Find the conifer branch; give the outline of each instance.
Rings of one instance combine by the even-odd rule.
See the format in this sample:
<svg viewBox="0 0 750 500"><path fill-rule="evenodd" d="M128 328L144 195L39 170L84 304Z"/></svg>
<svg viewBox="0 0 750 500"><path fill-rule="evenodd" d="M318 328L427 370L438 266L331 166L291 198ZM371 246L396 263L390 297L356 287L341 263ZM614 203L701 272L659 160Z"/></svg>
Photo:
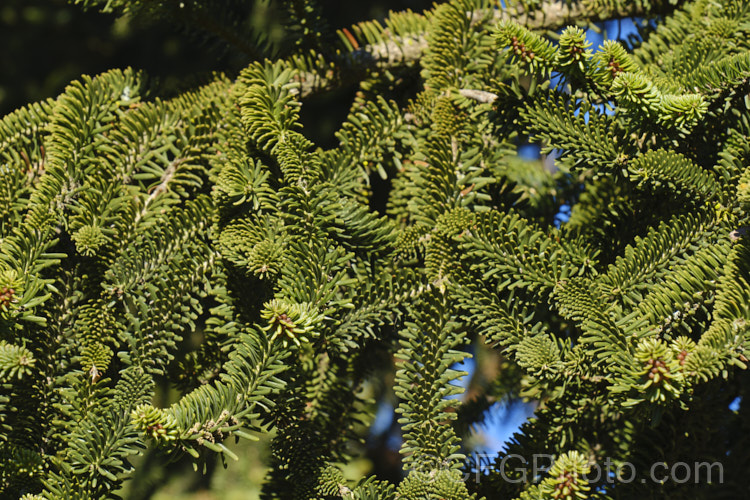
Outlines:
<svg viewBox="0 0 750 500"><path fill-rule="evenodd" d="M300 95L303 99L313 94L333 89L341 85L342 80L353 80L364 73L373 69L388 70L407 67L417 64L429 46L427 32L417 33L407 36L395 36L385 31L380 42L358 47L338 61L336 70L329 69L325 75L315 72L302 72L296 77L300 84ZM647 10L641 2L624 2L617 5L596 5L596 2L577 2L571 3L554 0L545 0L536 10L524 10L521 6L504 9L495 9L491 19L493 23L507 20L511 20L531 30L554 31L570 24L576 25L661 13L665 7L675 8L666 2L656 2L656 6ZM473 24L487 16L487 10L466 12Z"/></svg>
<svg viewBox="0 0 750 500"><path fill-rule="evenodd" d="M594 0L572 2L555 0L544 0L535 10L525 11L522 6L514 7L504 10L495 10L494 21L511 20L529 29L538 30L557 30L568 25L579 25L587 23L600 22L631 17L639 17L652 14L663 13L666 8L672 9L675 7L665 0L653 2L651 8L646 8L643 2L634 1L616 2L602 2Z"/></svg>
<svg viewBox="0 0 750 500"><path fill-rule="evenodd" d="M694 0L664 19L636 51L609 39L595 52L581 27L565 28L554 45L542 30L613 17L654 14L668 4L611 0L512 2L508 12L490 9L495 0L448 0L424 16L403 11L381 23L369 20L341 34L345 49L322 36L300 37L297 47L311 56L252 63L231 83L225 78L171 100L140 101L141 75L119 70L73 83L54 101L28 106L0 122L0 498L110 498L143 462L127 463L135 452L189 454L196 462L237 457L225 441L273 431L263 498L445 499L571 497L695 497L694 482L610 482L611 476L583 476L611 460L647 472L654 462L721 460L726 479L704 481L709 497L741 497L750 454L743 440L726 439L750 427L746 402L750 348L750 102L748 95L750 11L737 0ZM483 421L491 403L522 398L540 403L494 463L481 464L482 481L462 481L466 429ZM393 382L405 473L398 485L375 477L345 480L343 469L354 457L391 391L385 380ZM332 149L315 147L300 115L301 96L365 76ZM557 456L543 480L523 481L513 457ZM520 157L519 138L556 151L557 173ZM166 409L154 405L155 382L169 374L181 396ZM378 70L420 68L422 80L376 79ZM312 0L298 0L300 25L308 22ZM467 392L455 384L471 365L475 375ZM492 349L501 356L502 369L485 365ZM518 4L543 6L525 14ZM377 190L375 171L388 187Z"/></svg>
<svg viewBox="0 0 750 500"><path fill-rule="evenodd" d="M144 201L142 209L136 214L135 223L138 223L147 213L149 208L155 199L169 189L169 184L173 178L179 166L186 159L182 158L176 158L169 164L162 174L159 184L151 189L145 201Z"/></svg>

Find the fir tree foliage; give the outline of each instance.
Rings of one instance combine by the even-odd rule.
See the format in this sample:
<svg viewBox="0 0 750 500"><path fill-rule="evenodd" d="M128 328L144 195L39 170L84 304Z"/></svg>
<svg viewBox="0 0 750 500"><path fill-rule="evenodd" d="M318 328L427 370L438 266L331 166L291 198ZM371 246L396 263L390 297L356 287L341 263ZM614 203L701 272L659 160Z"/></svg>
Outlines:
<svg viewBox="0 0 750 500"><path fill-rule="evenodd" d="M404 12L334 33L314 1L283 2L291 41L282 57L251 62L235 79L218 75L206 86L168 100L146 94L143 74L118 69L71 83L59 97L22 108L0 120L0 493L7 498L111 498L133 476L135 455L157 452L172 460L188 454L200 470L212 459L238 459L226 443L274 432L262 498L408 499L669 497L740 498L748 494L743 478L750 456L734 431L748 428L747 404L734 412L727 405L747 392L750 307L748 95L750 5L740 0L672 2L510 2L506 11L486 0L451 0L424 13ZM392 357L404 479L396 485L372 475L353 481L344 477L344 466L356 457L377 409L372 390L383 359ZM467 424L479 422L492 397L515 393L537 402L538 409L475 482L467 481ZM720 460L726 467L725 481L702 484L615 482L588 474L606 460L648 471L650 464ZM306 97L349 80L358 80L358 92L330 150L309 140L299 114ZM458 366L473 348L502 355L507 371L474 401L462 401ZM592 21L638 14L658 18L633 50L612 39L595 48L582 29ZM188 9L187 26L211 7L201 2L90 2L85 6L139 13ZM555 457L546 473L522 480L511 459L539 453ZM527 140L556 155L554 169L518 158L518 146ZM212 17L196 27L234 41L230 26ZM178 399L163 406L154 395L166 379L178 390ZM375 211L374 175L388 181L387 200ZM553 223L562 205L573 206L568 222ZM268 53L261 43L251 45L253 56Z"/></svg>

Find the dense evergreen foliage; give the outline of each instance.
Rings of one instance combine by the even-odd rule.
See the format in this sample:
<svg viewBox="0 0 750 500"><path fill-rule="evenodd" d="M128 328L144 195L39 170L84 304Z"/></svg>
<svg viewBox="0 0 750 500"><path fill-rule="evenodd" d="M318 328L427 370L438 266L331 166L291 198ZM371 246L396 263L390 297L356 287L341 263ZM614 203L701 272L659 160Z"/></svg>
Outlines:
<svg viewBox="0 0 750 500"><path fill-rule="evenodd" d="M404 11L335 32L314 0L274 2L287 36L274 48L235 24L244 2L228 2L219 13L210 1L87 1L84 6L177 22L257 59L233 77L218 75L211 83L168 99L147 93L142 73L120 68L72 82L59 97L22 107L0 120L0 495L9 498L111 498L134 473L135 455L190 456L200 470L218 457L236 467L226 442L274 432L263 499L746 498L750 406L743 404L750 339L750 244L747 239L750 192L750 3L738 0L514 2L502 9L489 0L451 0L423 13ZM345 480L342 467L360 454L392 361L404 476L398 485L375 475ZM518 397L536 400L538 409L495 460L469 461L465 437L495 401ZM301 124L300 109L311 96L356 83L357 91L333 148L317 147ZM593 48L582 29L595 22L633 16L649 18L636 48L610 41ZM461 401L459 361L489 348L503 356L502 369ZM720 463L722 476L653 481L654 463L669 471L679 464ZM541 145L546 161L523 161L517 151L526 141ZM552 467L534 476L523 467L535 456L553 455ZM605 465L633 467L635 479L591 473ZM173 404L161 407L154 394L168 382L179 395Z"/></svg>

